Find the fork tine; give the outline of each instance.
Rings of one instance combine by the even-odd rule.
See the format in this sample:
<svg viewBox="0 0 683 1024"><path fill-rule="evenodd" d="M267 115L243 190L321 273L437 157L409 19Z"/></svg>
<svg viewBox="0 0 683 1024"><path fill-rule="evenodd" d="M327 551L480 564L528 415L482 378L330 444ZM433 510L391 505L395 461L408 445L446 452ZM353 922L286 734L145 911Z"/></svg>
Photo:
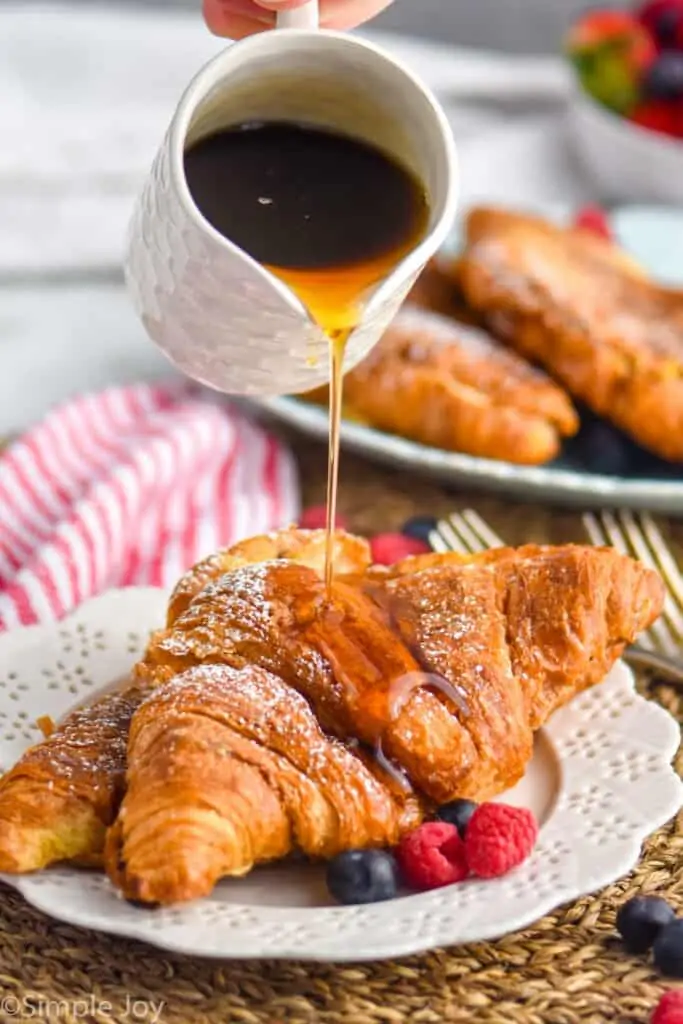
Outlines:
<svg viewBox="0 0 683 1024"><path fill-rule="evenodd" d="M623 528L635 554L641 562L649 568L658 571L658 566L655 552L649 547L642 529L631 511L625 510L620 515ZM678 647L676 637L671 627L676 617L675 605L667 589L663 614L662 618L652 625L652 633L658 638L665 653L675 655ZM660 533L660 540L664 543Z"/></svg>
<svg viewBox="0 0 683 1024"><path fill-rule="evenodd" d="M469 509L462 512L462 518L476 534L486 549L504 547L505 545L502 539L493 531L482 517L475 510Z"/></svg>
<svg viewBox="0 0 683 1024"><path fill-rule="evenodd" d="M618 528L612 514L604 511L599 517L592 513L585 513L582 518L584 527L592 544L599 547L612 546L626 554L630 553L627 545ZM656 646L649 630L642 632L639 641L641 646L652 651Z"/></svg>
<svg viewBox="0 0 683 1024"><path fill-rule="evenodd" d="M624 555L631 556L631 550L629 547L628 541L621 529L614 514L610 511L602 511L601 516L604 531L608 540L609 545L613 547L619 552Z"/></svg>
<svg viewBox="0 0 683 1024"><path fill-rule="evenodd" d="M640 516L641 526L658 563L659 568L667 587L668 594L671 598L668 611L679 641L683 638L683 577L664 538L652 517L647 512Z"/></svg>
<svg viewBox="0 0 683 1024"><path fill-rule="evenodd" d="M429 535L429 541L434 551L441 553L451 551L463 554L478 553L494 547L503 547L504 543L475 511L470 509L454 513L446 519L439 521L435 530Z"/></svg>
<svg viewBox="0 0 683 1024"><path fill-rule="evenodd" d="M464 544L448 520L443 520L438 523L437 529L430 534L430 543L434 550L441 553L452 551L463 554L469 553L469 549Z"/></svg>
<svg viewBox="0 0 683 1024"><path fill-rule="evenodd" d="M458 535L466 550L470 552L479 552L486 549L487 545L485 546L468 524L463 515L459 513L453 513L448 518L448 522L454 532Z"/></svg>
<svg viewBox="0 0 683 1024"><path fill-rule="evenodd" d="M591 543L595 546L601 547L608 544L608 540L603 534L598 518L592 513L585 513L582 517L582 522Z"/></svg>
<svg viewBox="0 0 683 1024"><path fill-rule="evenodd" d="M428 539L429 544L433 551L437 553L447 553L450 549L446 540L442 537L439 529L438 528L430 532Z"/></svg>

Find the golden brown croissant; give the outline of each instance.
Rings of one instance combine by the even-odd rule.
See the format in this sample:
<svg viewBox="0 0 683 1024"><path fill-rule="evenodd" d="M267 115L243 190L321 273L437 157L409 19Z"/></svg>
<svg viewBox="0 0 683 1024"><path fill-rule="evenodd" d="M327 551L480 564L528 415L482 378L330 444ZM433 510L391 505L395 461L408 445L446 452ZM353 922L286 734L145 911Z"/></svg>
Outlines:
<svg viewBox="0 0 683 1024"><path fill-rule="evenodd" d="M524 464L540 464L557 456L563 436L574 435L580 422L567 395L542 372L535 369L483 331L407 304L369 355L344 378L344 404L356 418L379 429L446 450ZM308 397L325 403L326 395L320 392Z"/></svg>
<svg viewBox="0 0 683 1024"><path fill-rule="evenodd" d="M388 842L432 805L461 796L484 800L518 781L531 755L533 733L557 707L602 678L626 646L662 610L663 586L657 574L610 549L530 547L503 549L478 556L429 555L334 582L330 601L318 573L303 564L281 561L244 566L207 584L169 629L154 636L141 667L143 677L164 683L136 713L131 732L127 794L107 845L107 870L126 894L145 901L168 902L205 894L223 874L241 874L254 864L299 848L320 857L351 845L371 845ZM349 807L348 782L369 790L375 812L357 795L342 825L340 809ZM343 762L344 784L326 760L333 756ZM414 802L397 789L394 774L411 786ZM313 819L300 816L321 800L325 808ZM263 833L259 807L265 806L270 827ZM379 757L373 768L367 749Z"/></svg>
<svg viewBox="0 0 683 1024"><path fill-rule="evenodd" d="M303 565L279 561L244 567L205 586L170 629L155 635L139 668L142 679L161 683L197 664L257 665L277 675L309 699L324 730L343 739L351 737L371 746L381 740L385 754L398 762L420 792L439 802L458 796L485 796L511 785L521 775L530 751L531 731L527 718L536 723L582 688L600 680L623 649L661 610L662 586L658 576L612 550L575 546L548 548L533 547L488 552L481 556L426 555L388 570L372 570L365 581L336 579L329 601L319 573ZM450 698L419 687L394 717L390 713L396 680L427 671L450 683ZM452 714L452 704L464 695L470 714ZM515 713L524 699L527 717Z"/></svg>
<svg viewBox="0 0 683 1024"><path fill-rule="evenodd" d="M303 530L296 527L291 527L268 534L247 539L211 555L190 569L179 581L173 590L168 609L167 625L171 625L189 605L191 601L208 582L245 565L281 559L298 562L322 572L325 564L326 534L324 530ZM333 550L333 562L336 574L351 575L364 572L370 564L370 547L366 540L341 532L335 540Z"/></svg>
<svg viewBox="0 0 683 1024"><path fill-rule="evenodd" d="M73 711L48 738L29 749L20 760L0 781L0 872L21 873L36 870L58 861L73 860L85 864L100 864L106 828L113 822L124 790L127 740L130 721L145 692L142 688L130 687L124 691L108 693L91 705Z"/></svg>
<svg viewBox="0 0 683 1024"><path fill-rule="evenodd" d="M205 666L192 669L155 691L132 721L129 752L129 787L118 818L107 839L106 857L109 874L129 899L165 904L208 894L221 876L244 874L256 864L283 857L295 847L312 857L328 858L345 849L395 844L401 832L420 823L419 801L341 743L326 736L306 700L274 675L252 666L237 671L226 666Z"/></svg>
<svg viewBox="0 0 683 1024"><path fill-rule="evenodd" d="M469 303L483 315L492 329L520 353L544 366L575 396L661 457L675 461L683 460L683 293L656 286L616 247L588 233L556 227L541 220L483 207L472 212L467 224L467 248L454 271Z"/></svg>
<svg viewBox="0 0 683 1024"><path fill-rule="evenodd" d="M431 260L416 282L407 299L408 303L447 317L454 319L460 323L481 326L481 316L467 305L452 271L452 261L443 261L438 257Z"/></svg>
<svg viewBox="0 0 683 1024"><path fill-rule="evenodd" d="M126 753L130 717L147 691L141 688L130 688L123 692L109 693L89 706L73 712L48 739L32 747L0 782L0 872L31 872L59 860L71 860L83 864L100 864L106 827L113 823L124 788ZM324 531L307 532L292 529L246 540L212 556L179 581L169 606L169 623L182 611L207 579L249 562L278 557L298 560L322 570L324 560ZM338 572L362 572L370 562L367 542L345 536L337 542L335 567Z"/></svg>

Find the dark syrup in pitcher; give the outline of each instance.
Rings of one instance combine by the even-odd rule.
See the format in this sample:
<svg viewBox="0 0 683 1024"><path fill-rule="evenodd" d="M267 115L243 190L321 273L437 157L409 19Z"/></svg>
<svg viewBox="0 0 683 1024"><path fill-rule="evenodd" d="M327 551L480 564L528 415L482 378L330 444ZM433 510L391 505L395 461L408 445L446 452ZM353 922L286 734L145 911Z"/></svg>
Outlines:
<svg viewBox="0 0 683 1024"><path fill-rule="evenodd" d="M346 341L362 317L364 299L372 287L385 278L426 232L429 211L423 187L413 174L373 145L334 132L294 122L249 123L218 132L195 143L185 153L185 177L197 208L214 228L268 268L295 292L330 339L331 375L326 567L328 592L332 577L333 533L336 509L343 364Z"/></svg>

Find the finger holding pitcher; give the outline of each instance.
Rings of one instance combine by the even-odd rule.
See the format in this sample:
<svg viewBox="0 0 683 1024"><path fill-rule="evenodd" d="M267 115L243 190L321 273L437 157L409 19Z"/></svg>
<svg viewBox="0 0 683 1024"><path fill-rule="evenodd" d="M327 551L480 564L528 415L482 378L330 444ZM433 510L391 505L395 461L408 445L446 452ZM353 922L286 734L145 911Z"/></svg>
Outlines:
<svg viewBox="0 0 683 1024"><path fill-rule="evenodd" d="M235 39L266 30L275 26L282 27L286 26L303 28L318 27L347 31L372 18L389 6L392 0L321 0L320 4L315 0L203 0L204 15L209 28L217 35Z"/></svg>

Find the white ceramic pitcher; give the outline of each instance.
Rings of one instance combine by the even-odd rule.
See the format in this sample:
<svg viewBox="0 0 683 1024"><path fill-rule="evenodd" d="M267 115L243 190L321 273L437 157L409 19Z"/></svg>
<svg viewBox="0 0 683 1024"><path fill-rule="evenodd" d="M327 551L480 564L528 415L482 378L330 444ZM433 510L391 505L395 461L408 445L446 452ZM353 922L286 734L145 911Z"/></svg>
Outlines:
<svg viewBox="0 0 683 1024"><path fill-rule="evenodd" d="M201 70L182 97L133 215L125 268L131 297L149 335L172 362L188 376L226 393L260 396L297 393L320 386L329 380L329 342L295 294L280 280L217 231L201 216L185 181L183 154L188 145L219 129L247 121L292 120L335 129L378 145L413 171L425 186L431 211L427 234L367 299L362 318L347 344L345 370L359 362L383 333L423 267L444 240L454 219L456 200L456 154L450 128L437 101L413 75L374 45L348 34L316 30L317 2L280 16L277 31L267 31L231 45Z"/></svg>

